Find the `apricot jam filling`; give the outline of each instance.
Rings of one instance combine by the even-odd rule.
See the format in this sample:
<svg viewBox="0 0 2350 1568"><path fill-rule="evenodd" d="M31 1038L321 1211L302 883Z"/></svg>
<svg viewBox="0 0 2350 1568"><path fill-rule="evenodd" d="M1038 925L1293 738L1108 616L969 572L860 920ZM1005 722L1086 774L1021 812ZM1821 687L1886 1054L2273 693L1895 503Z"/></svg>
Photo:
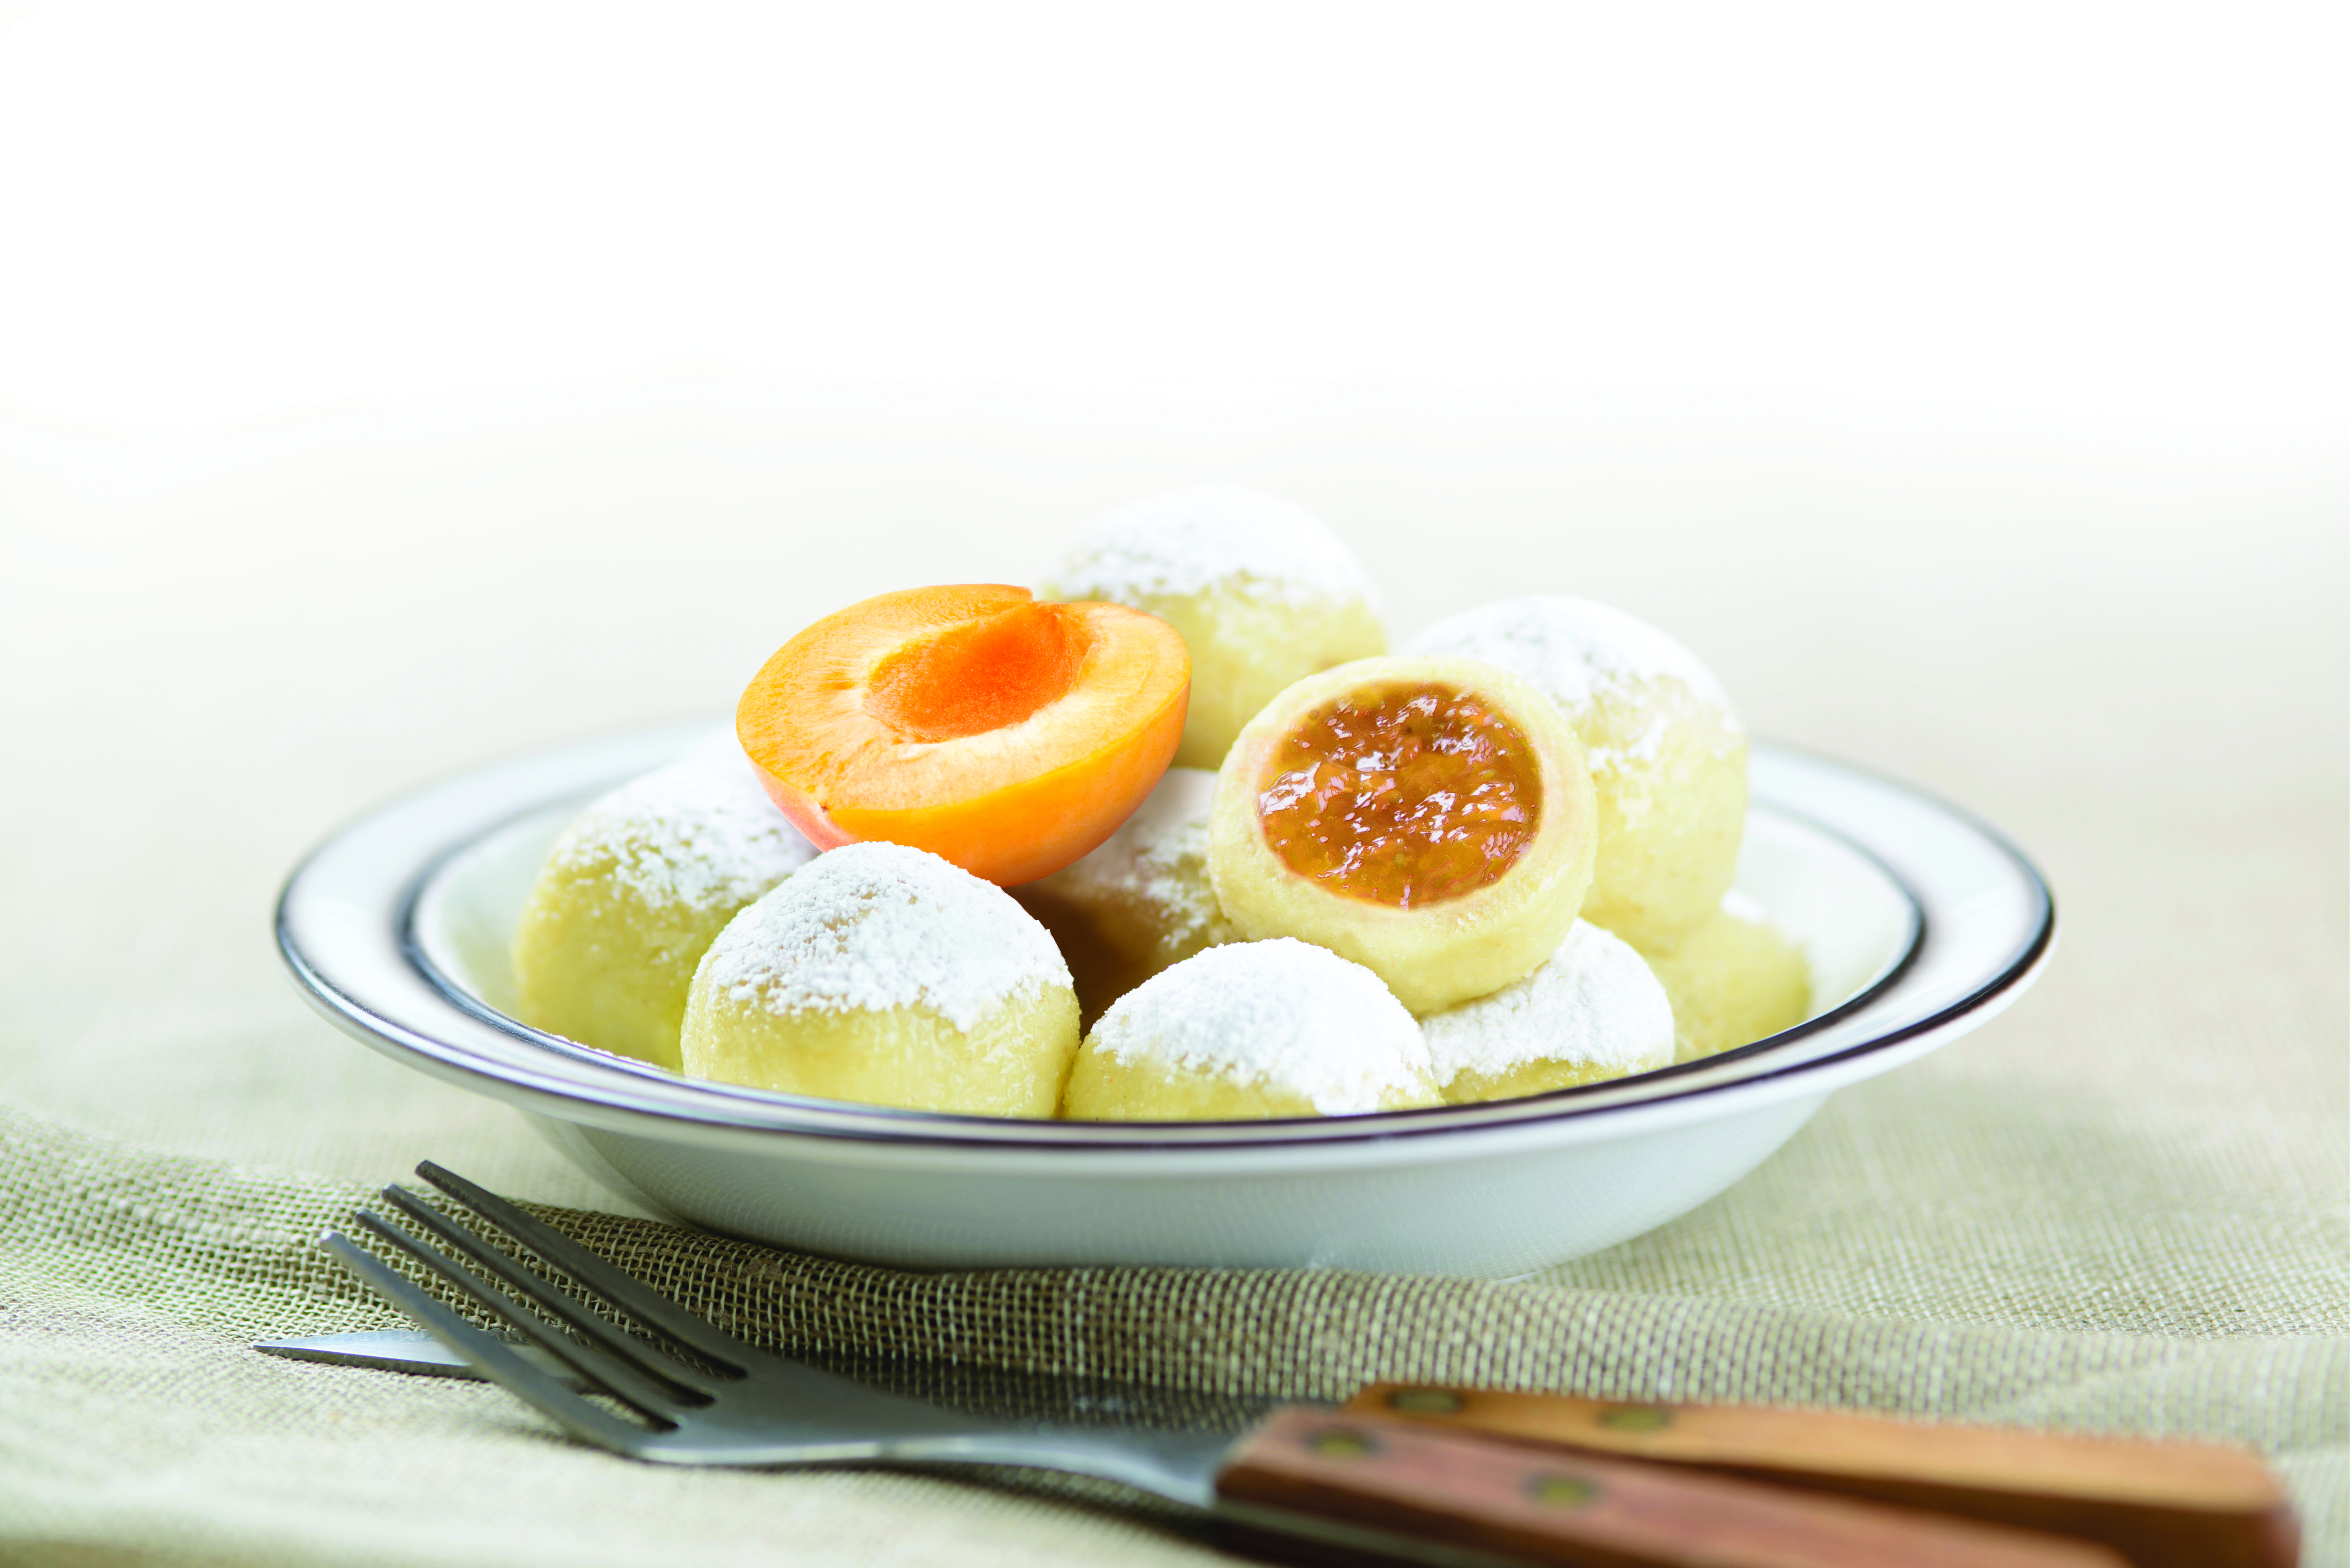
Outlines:
<svg viewBox="0 0 2350 1568"><path fill-rule="evenodd" d="M1272 783L1258 794L1257 812L1267 844L1291 869L1346 895L1407 909L1461 897L1498 880L1534 842L1540 826L1542 804L1538 764L1527 739L1507 718L1471 693L1426 682L1357 693L1317 711L1288 732L1274 755Z"/></svg>

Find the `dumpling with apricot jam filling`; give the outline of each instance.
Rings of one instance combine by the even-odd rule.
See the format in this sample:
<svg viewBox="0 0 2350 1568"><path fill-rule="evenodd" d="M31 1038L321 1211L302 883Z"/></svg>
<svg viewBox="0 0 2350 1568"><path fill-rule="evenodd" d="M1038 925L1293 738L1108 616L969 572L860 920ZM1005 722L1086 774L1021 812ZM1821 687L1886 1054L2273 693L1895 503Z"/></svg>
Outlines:
<svg viewBox="0 0 2350 1568"><path fill-rule="evenodd" d="M1521 981L1554 954L1575 919L1590 879L1596 827L1591 775L1580 744L1551 702L1519 677L1470 659L1385 658L1356 661L1299 682L1283 692L1244 729L1221 771L1211 834L1210 871L1222 909L1249 939L1293 937L1320 945L1372 970L1415 1014L1435 1011Z"/></svg>

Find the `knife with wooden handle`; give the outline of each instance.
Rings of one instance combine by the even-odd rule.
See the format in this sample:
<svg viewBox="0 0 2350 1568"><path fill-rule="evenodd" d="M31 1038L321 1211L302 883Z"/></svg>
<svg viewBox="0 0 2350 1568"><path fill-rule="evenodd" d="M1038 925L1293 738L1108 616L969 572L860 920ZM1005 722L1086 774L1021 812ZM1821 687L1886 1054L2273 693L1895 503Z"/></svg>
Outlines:
<svg viewBox="0 0 2350 1568"><path fill-rule="evenodd" d="M2068 1536L1693 1470L1688 1455L1594 1454L1595 1442L1563 1449L1557 1434L1579 1435L1577 1422L1617 1436L1669 1431L1673 1408L1384 1384L1342 1411L1291 1406L1257 1421L1235 1444L1211 1438L1179 1467L1197 1478L1179 1487L1127 1480L1204 1508L1266 1552L1319 1561L1419 1561L1463 1568L1513 1564L1717 1568L2126 1568L2113 1549ZM257 1345L276 1356L449 1376L481 1376L468 1359L424 1333L358 1333ZM506 1345L549 1376L567 1370L522 1345ZM1728 1414L1836 1421L1791 1410L1724 1410Z"/></svg>
<svg viewBox="0 0 2350 1568"><path fill-rule="evenodd" d="M1382 1384L1363 1388L1345 1407L1350 1413L1394 1417L1586 1455L1633 1459L2063 1534L2107 1544L2137 1568L2289 1568L2298 1561L2299 1524L2273 1473L2249 1451L2210 1444L2072 1436L2028 1430L1945 1425L1851 1413L1721 1405L1647 1404L1419 1385Z"/></svg>
<svg viewBox="0 0 2350 1568"><path fill-rule="evenodd" d="M1198 1508L1253 1548L1317 1562L1402 1561L1471 1568L2124 1568L2120 1558L2101 1546L2033 1532L1625 1459L1568 1455L1470 1430L1443 1431L1389 1412L1358 1416L1324 1407L1288 1407L1250 1419L1237 1442L1211 1432L1155 1435L1105 1428L996 1429L983 1439L927 1432L946 1411L890 1396L860 1415L847 1392L795 1414L775 1439L837 1462L860 1453L889 1462L1021 1462L1109 1476ZM425 1334L380 1333L274 1342L256 1348L296 1359L463 1376L476 1370L465 1355ZM906 1429L877 1438L868 1428L896 1411ZM1124 1454L1127 1465L1100 1469L1104 1453Z"/></svg>

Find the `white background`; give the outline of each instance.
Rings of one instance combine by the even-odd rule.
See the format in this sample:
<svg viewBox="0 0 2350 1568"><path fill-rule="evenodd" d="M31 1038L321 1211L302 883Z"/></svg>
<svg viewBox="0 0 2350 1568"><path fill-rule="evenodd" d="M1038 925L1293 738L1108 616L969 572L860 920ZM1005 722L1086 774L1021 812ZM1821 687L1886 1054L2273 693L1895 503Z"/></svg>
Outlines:
<svg viewBox="0 0 2350 1568"><path fill-rule="evenodd" d="M2019 439L2108 450L2308 455L2343 451L2350 410L2350 15L2333 5L2027 3L1926 6L1797 3L1764 5L836 5L783 8L29 7L0 27L0 393L17 455L106 493L138 493L334 431L389 439L660 400L871 414L983 410L1029 428L1284 431L1369 419L1474 429L1765 428L1956 442Z"/></svg>

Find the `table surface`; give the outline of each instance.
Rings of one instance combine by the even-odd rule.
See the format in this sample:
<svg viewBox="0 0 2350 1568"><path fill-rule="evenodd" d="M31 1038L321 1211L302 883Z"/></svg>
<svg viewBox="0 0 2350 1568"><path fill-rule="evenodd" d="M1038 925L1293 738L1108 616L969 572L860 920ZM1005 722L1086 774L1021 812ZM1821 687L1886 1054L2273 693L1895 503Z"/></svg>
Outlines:
<svg viewBox="0 0 2350 1568"><path fill-rule="evenodd" d="M1653 619L1711 661L1757 729L1923 784L1999 822L2037 857L2058 892L2063 945L2037 991L1982 1032L1918 1065L1845 1094L1755 1177L1680 1222L1518 1287L1550 1312L1637 1313L1644 1324L1804 1325L1832 1399L1865 1354L1916 1366L1924 1346L1955 1342L2073 1370L1966 1400L1924 1386L1877 1397L1924 1413L2237 1436L2273 1450L2310 1520L2314 1563L2350 1563L2350 466L2180 460L2158 451L1900 448L1703 432L1605 437L1337 431L1245 443L1040 433L985 423L833 427L679 408L455 439L303 450L133 504L91 501L31 468L0 469L0 1096L19 1132L100 1160L116 1144L331 1184L392 1180L427 1156L528 1199L619 1210L503 1109L402 1071L321 1024L285 983L267 934L276 885L303 849L365 805L443 772L598 730L724 711L766 653L815 615L909 581L1035 580L1074 529L1105 505L1195 478L1237 477L1322 510L1387 584L1397 633L1485 599L1535 588L1607 599ZM301 1383L254 1383L231 1324L0 1241L0 1540L76 1562L616 1563L683 1542L703 1562L1187 1562L1207 1549L1120 1511L959 1480L862 1472L749 1476L657 1472L565 1447L489 1390L314 1368ZM1684 1346L1651 1335L1652 1359L1620 1374L1662 1395L1698 1385Z"/></svg>

